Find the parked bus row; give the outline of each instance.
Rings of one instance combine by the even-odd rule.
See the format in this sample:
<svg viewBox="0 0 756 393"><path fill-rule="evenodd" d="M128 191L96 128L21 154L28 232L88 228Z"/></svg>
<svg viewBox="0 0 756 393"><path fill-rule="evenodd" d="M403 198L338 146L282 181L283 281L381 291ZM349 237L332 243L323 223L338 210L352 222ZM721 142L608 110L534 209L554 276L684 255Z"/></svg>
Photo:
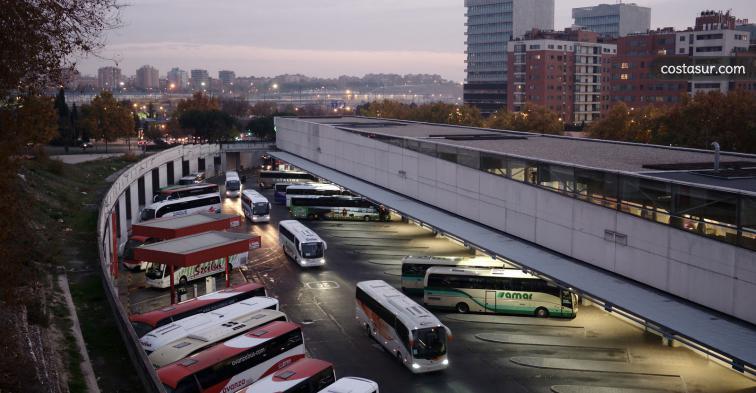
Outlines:
<svg viewBox="0 0 756 393"><path fill-rule="evenodd" d="M157 370L158 377L168 392L235 392L242 391L251 393L276 392L342 392L378 392L377 383L365 379L348 377L337 380L333 365L321 360L306 358L303 333L299 325L289 322L287 316L278 310L278 300L264 296L264 288L256 284L247 284L208 294L177 305L130 317L149 360Z"/></svg>

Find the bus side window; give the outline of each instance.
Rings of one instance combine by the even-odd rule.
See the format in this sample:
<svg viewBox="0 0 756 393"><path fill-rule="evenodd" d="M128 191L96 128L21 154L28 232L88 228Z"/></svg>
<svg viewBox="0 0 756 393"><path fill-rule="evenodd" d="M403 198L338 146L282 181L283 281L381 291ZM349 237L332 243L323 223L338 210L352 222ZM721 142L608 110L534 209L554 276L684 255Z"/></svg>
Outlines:
<svg viewBox="0 0 756 393"><path fill-rule="evenodd" d="M406 326L397 319L396 318L395 321L394 327L402 343L405 347L405 348L409 350L409 332Z"/></svg>

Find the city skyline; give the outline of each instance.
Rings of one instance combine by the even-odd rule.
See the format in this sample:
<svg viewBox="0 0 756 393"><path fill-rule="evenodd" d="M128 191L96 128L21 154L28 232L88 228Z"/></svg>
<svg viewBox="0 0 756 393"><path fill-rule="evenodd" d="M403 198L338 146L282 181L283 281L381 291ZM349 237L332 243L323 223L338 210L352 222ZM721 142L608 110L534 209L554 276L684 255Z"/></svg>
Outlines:
<svg viewBox="0 0 756 393"><path fill-rule="evenodd" d="M176 3L163 0L136 0L122 10L123 27L110 33L100 56L79 60L78 67L82 74L96 75L98 67L117 65L127 75L132 75L141 65L150 64L161 70L161 77L173 67L207 69L212 76L222 69L234 70L237 75L272 76L288 73L300 73L318 77L335 77L341 75L363 75L369 73L437 73L447 79L461 82L464 78L464 5L459 0L415 1L410 5L394 0L373 4L364 1L347 3L336 0L331 0L314 5L288 1L264 5L257 1L240 3L234 1L208 7L196 0L185 0L178 8ZM688 27L698 11L711 8L710 3L702 0L638 0L637 4L652 7L651 28L672 26L679 30ZM602 1L572 0L557 0L555 8L555 30L572 25L571 8L598 4ZM715 9L731 10L737 17L754 19L752 3L747 0L732 0L719 3ZM219 33L216 28L222 23L226 27ZM323 24L313 24L311 20L324 20ZM304 58L308 68L302 69Z"/></svg>

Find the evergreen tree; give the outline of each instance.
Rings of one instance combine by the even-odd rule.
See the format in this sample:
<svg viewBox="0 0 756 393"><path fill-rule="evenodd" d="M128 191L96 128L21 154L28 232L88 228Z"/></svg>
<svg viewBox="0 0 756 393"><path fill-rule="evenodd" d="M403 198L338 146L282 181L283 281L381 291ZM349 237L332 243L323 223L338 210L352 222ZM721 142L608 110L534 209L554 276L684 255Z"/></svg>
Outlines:
<svg viewBox="0 0 756 393"><path fill-rule="evenodd" d="M58 92L54 101L54 107L58 115L58 139L64 145L66 153L68 152L71 141L72 130L69 109L65 99L65 92L63 87L61 87Z"/></svg>

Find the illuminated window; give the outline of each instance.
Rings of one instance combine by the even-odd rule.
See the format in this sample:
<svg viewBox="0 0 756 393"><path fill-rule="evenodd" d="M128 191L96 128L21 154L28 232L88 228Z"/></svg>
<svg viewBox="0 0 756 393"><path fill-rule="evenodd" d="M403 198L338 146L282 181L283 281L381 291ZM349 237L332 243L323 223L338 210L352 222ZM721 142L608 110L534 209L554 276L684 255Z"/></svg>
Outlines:
<svg viewBox="0 0 756 393"><path fill-rule="evenodd" d="M629 67L629 63L625 62L624 61L621 65L621 68L624 69L628 69Z"/></svg>
<svg viewBox="0 0 756 393"><path fill-rule="evenodd" d="M623 80L628 80L629 78L628 74L621 74L620 79Z"/></svg>

